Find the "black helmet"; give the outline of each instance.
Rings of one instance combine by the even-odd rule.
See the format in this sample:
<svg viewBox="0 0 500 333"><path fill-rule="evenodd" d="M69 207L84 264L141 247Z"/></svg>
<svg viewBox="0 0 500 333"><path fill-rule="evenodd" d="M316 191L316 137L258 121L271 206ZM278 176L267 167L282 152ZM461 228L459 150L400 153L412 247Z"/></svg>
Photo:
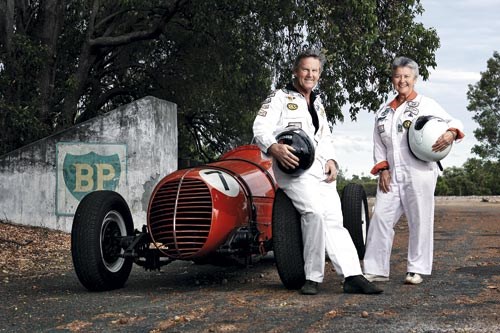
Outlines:
<svg viewBox="0 0 500 333"><path fill-rule="evenodd" d="M299 176L305 172L306 170L310 168L314 161L315 155L315 150L314 145L312 141L309 137L302 129L298 128L289 129L282 132L276 136L277 142L281 144L286 144L294 148L293 154L299 158L299 164L296 168L292 169L285 169L279 162L278 165L279 169L285 173L295 176Z"/></svg>

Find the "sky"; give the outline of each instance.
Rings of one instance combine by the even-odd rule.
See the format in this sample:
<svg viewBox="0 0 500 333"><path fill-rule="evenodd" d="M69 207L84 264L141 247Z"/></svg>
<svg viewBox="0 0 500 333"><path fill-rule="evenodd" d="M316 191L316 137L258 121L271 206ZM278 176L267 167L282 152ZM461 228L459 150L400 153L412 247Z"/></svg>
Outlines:
<svg viewBox="0 0 500 333"><path fill-rule="evenodd" d="M444 168L454 166L461 167L468 158L479 158L471 153L471 149L477 142L472 131L477 127L477 123L471 117L475 114L467 110L468 100L466 95L469 84L475 85L481 78L480 73L486 71L488 60L493 57L494 50L500 52L500 20L497 15L500 11L500 0L420 0L425 12L415 20L423 23L426 28L434 28L440 39L440 47L436 52L436 61L437 65L434 69L430 68L430 78L426 81L418 80L414 89L419 93L435 99L446 111L463 122L466 136L460 143L454 145L449 155L441 161ZM374 121L374 113L363 110L358 114L356 123L351 121L347 111L344 112L344 123L336 124L333 128L337 158L341 168L347 177L354 175L363 176L369 176L373 163L372 150L373 144L372 137Z"/></svg>

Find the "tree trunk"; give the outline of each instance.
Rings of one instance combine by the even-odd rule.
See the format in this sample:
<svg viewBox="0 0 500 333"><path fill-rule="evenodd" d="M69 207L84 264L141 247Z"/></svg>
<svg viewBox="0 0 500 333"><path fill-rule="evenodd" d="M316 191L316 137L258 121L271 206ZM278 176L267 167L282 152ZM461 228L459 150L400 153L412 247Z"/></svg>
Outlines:
<svg viewBox="0 0 500 333"><path fill-rule="evenodd" d="M100 4L100 0L94 0L90 14L89 20L86 33L86 37L81 48L77 70L75 74L73 74L72 81L74 82L74 86L69 89L64 101L62 118L60 125L63 129L69 127L73 124L77 112L77 108L80 97L83 94L91 66L95 59L95 55L91 55L91 47L90 42L94 36L95 22Z"/></svg>
<svg viewBox="0 0 500 333"><path fill-rule="evenodd" d="M45 0L40 3L41 8L40 15L40 19L35 30L35 33L40 41L46 48L46 59L40 73L40 79L39 83L40 95L39 116L41 121L49 126L52 126L51 108L53 99L55 75L56 71L57 47L57 42L64 20L64 0Z"/></svg>
<svg viewBox="0 0 500 333"><path fill-rule="evenodd" d="M0 44L8 54L11 52L11 44L13 32L14 22L14 0L0 0Z"/></svg>

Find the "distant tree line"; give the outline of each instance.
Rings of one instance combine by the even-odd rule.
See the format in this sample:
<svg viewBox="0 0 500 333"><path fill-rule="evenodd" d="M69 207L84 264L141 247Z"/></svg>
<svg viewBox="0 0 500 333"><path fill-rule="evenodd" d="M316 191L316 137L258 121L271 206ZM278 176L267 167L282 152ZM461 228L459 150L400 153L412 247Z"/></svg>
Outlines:
<svg viewBox="0 0 500 333"><path fill-rule="evenodd" d="M458 196L481 195L500 195L500 163L494 161L471 158L466 161L462 167L453 167L445 168L442 173L438 178L435 195L440 196ZM377 178L366 176L360 176L354 175L350 178L345 178L341 172L337 181L339 192L340 194L344 186L351 182L361 184L369 197L374 197L377 190Z"/></svg>

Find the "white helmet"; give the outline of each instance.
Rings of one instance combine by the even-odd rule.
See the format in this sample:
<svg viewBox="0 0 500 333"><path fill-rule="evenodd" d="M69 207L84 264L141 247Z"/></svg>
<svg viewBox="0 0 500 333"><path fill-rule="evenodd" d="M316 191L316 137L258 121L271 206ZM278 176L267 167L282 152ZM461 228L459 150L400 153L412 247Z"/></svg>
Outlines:
<svg viewBox="0 0 500 333"><path fill-rule="evenodd" d="M449 128L447 123L441 118L433 116L419 116L410 126L408 130L408 142L411 151L415 157L421 160L429 162L436 162L441 160L447 156L451 149L452 145L449 146L445 149L439 152L433 151L432 147L439 137Z"/></svg>

